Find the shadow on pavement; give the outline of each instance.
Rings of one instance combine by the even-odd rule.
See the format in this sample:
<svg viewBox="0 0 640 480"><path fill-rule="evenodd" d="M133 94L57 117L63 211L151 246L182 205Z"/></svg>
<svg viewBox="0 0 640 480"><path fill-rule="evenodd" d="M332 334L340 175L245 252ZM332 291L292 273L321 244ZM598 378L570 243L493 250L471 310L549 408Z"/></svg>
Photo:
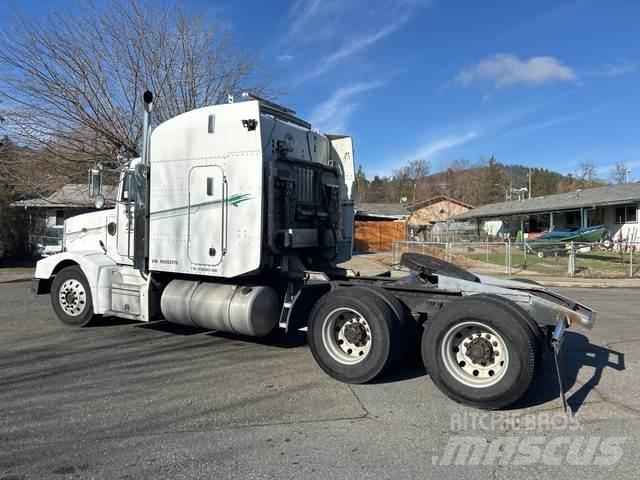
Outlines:
<svg viewBox="0 0 640 480"><path fill-rule="evenodd" d="M370 383L373 384L382 384L398 382L415 379L426 375L427 373L421 362L411 362L410 364L404 365L394 370L383 374Z"/></svg>
<svg viewBox="0 0 640 480"><path fill-rule="evenodd" d="M606 368L621 371L625 370L625 354L611 349L590 343L586 336L575 332L566 332L562 349L563 375L565 391L570 391L576 384L579 372L585 367L593 368L593 375L568 397L568 402L574 413L578 412L594 388L599 384ZM126 325L130 324L135 328L147 329L181 336L202 335L213 338L286 349L303 347L307 345L307 334L303 330L286 333L278 328L265 337L258 338L216 331L209 331L198 328L174 324L162 320L143 324L133 321L111 317L104 317L95 327ZM527 393L508 409L520 409L555 402L560 406L560 396L552 351L548 350L545 354L543 363ZM384 384L405 381L427 375L420 354L417 350L409 353L401 365L375 379L371 384Z"/></svg>
<svg viewBox="0 0 640 480"><path fill-rule="evenodd" d="M306 332L298 330L286 333L284 330L277 328L269 334L263 337L254 337L216 331L207 333L209 336L231 340L236 340L249 343L280 348L299 348L307 345L307 336Z"/></svg>
<svg viewBox="0 0 640 480"><path fill-rule="evenodd" d="M88 329L96 328L109 327L127 325L134 325L139 323L139 321L126 319L125 318L110 316L99 316L99 317L91 321L87 327Z"/></svg>
<svg viewBox="0 0 640 480"><path fill-rule="evenodd" d="M171 323L164 320L160 320L147 323L131 322L137 328L148 329L173 334L186 336L195 335L204 335L215 338L239 341L253 344L269 346L281 348L295 348L305 346L307 342L306 332L300 331L296 331L287 333L277 328L269 334L263 337L253 337L218 331L213 331L200 328ZM112 323L113 326L118 323ZM123 324L129 323L124 321Z"/></svg>
<svg viewBox="0 0 640 480"><path fill-rule="evenodd" d="M590 343L587 337L575 332L566 332L561 354L564 387L567 392L576 384L579 372L584 367L593 367L593 375L575 391L568 396L567 401L573 412L577 413L585 402L589 394L599 383L606 369L621 371L625 370L625 354L611 349ZM552 352L549 350L545 355L541 371L536 375L530 388L523 398L511 407L514 409L529 407L555 401L560 405L560 394Z"/></svg>
<svg viewBox="0 0 640 480"><path fill-rule="evenodd" d="M203 334L206 330L195 327L172 323L164 320L159 320L157 321L152 321L145 323L136 322L135 328L147 329L173 334L185 336Z"/></svg>

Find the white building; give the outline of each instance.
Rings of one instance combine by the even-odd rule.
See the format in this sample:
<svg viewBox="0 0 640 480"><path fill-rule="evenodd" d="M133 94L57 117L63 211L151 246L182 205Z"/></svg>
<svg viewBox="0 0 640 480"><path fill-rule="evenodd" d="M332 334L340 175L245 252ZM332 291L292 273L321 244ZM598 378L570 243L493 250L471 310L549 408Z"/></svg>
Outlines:
<svg viewBox="0 0 640 480"><path fill-rule="evenodd" d="M477 221L479 228L489 227L496 231L514 236L517 231L521 229L526 233L536 233L552 229L570 231L589 226L603 225L608 228L611 238L627 242L640 242L640 230L638 223L640 204L640 182L619 184L539 197L520 201L511 201L484 205L456 216L454 220ZM501 228L497 228L497 222L502 222Z"/></svg>

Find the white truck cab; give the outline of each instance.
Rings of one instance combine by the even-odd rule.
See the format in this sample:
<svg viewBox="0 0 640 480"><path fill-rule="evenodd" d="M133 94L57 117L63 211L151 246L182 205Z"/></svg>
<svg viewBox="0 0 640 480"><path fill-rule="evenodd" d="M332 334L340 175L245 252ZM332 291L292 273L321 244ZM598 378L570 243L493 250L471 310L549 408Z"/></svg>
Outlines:
<svg viewBox="0 0 640 480"><path fill-rule="evenodd" d="M150 293L152 278L157 277L164 280L191 278L194 285L205 279L218 281L288 271L292 256L307 267L346 260L351 256L353 221L353 157L350 137L321 135L286 109L256 99L237 103L211 106L184 113L157 126L147 141L148 160L134 157L122 171L116 207L70 218L65 222L64 251L38 262L36 270L37 291L54 290L56 312L72 324L86 323L95 315L117 315L146 322L160 315L160 300ZM60 293L59 273L69 268L85 278L67 281Z"/></svg>

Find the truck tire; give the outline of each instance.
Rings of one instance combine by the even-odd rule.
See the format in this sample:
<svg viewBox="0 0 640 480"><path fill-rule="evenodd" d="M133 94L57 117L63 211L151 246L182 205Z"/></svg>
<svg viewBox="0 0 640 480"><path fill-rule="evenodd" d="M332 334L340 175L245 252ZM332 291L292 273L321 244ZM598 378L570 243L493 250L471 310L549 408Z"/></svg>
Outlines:
<svg viewBox="0 0 640 480"><path fill-rule="evenodd" d="M87 279L79 266L71 266L65 268L56 274L53 280L51 288L51 299L53 308L57 316L64 324L75 327L82 327L87 325L94 317L92 298L90 288Z"/></svg>
<svg viewBox="0 0 640 480"><path fill-rule="evenodd" d="M445 395L460 403L478 408L493 409L504 408L522 397L531 384L536 366L536 337L524 318L489 296L473 295L449 303L426 325L422 340L422 351L423 359L434 383Z"/></svg>
<svg viewBox="0 0 640 480"><path fill-rule="evenodd" d="M364 383L370 381L396 364L400 357L403 340L399 319L393 309L379 294L363 287L337 288L318 299L311 312L308 327L308 340L311 352L318 365L329 375L338 380L349 383Z"/></svg>
<svg viewBox="0 0 640 480"><path fill-rule="evenodd" d="M510 311L514 315L520 316L530 329L535 337L536 341L534 346L536 362L536 373L542 367L544 350L546 339L545 335L536 322L526 310L516 303L498 295L490 294L482 295L482 297L500 304L504 308Z"/></svg>
<svg viewBox="0 0 640 480"><path fill-rule="evenodd" d="M403 358L414 355L419 355L421 332L421 326L412 315L409 307L391 293L383 288L376 285L367 285L365 288L375 293L388 303L388 304L394 311L399 321L404 342L400 355Z"/></svg>

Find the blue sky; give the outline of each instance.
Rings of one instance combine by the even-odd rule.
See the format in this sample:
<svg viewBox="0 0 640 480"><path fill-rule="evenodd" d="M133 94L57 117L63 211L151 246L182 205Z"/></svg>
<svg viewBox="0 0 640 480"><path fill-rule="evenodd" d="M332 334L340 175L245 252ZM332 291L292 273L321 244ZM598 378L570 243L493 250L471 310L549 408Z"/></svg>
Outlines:
<svg viewBox="0 0 640 480"><path fill-rule="evenodd" d="M300 116L313 122L322 131L351 134L355 139L357 163L363 165L368 175L389 173L410 159L423 158L429 160L434 171L461 157L473 162L494 155L501 161L548 168L564 172L576 171L583 160L595 163L604 178L615 161L624 161L632 169L631 178L640 178L640 1L565 1L358 0L234 1L186 0L207 14L226 23L239 43L257 53L266 69L273 70L275 86L287 92L279 101L297 110ZM33 10L43 2L29 1L26 9Z"/></svg>

